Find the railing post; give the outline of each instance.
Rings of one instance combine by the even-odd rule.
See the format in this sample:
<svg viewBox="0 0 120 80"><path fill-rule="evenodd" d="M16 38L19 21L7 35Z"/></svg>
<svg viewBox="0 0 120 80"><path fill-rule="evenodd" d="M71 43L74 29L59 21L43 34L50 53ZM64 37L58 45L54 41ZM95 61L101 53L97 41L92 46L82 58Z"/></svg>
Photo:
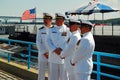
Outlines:
<svg viewBox="0 0 120 80"><path fill-rule="evenodd" d="M114 28L113 30L114 26L113 28L113 22L112 24L112 37L114 34Z"/></svg>
<svg viewBox="0 0 120 80"><path fill-rule="evenodd" d="M100 52L98 52L97 55L97 80L100 80L101 76L100 75L101 68L100 67L100 63L101 59Z"/></svg>
<svg viewBox="0 0 120 80"><path fill-rule="evenodd" d="M11 54L9 52L8 54L8 64L10 62L11 58ZM9 39L8 42L9 46L11 44Z"/></svg>
<svg viewBox="0 0 120 80"><path fill-rule="evenodd" d="M30 58L31 60L31 45L32 44L28 43L28 69L30 69L31 62Z"/></svg>

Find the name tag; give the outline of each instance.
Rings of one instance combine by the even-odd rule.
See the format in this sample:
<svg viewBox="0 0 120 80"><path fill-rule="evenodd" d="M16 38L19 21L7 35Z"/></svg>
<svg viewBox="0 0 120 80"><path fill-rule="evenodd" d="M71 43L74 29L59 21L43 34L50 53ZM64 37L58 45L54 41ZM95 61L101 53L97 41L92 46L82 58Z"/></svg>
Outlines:
<svg viewBox="0 0 120 80"><path fill-rule="evenodd" d="M58 33L56 32L51 32L54 33Z"/></svg>
<svg viewBox="0 0 120 80"><path fill-rule="evenodd" d="M45 33L40 33L43 34L47 34Z"/></svg>

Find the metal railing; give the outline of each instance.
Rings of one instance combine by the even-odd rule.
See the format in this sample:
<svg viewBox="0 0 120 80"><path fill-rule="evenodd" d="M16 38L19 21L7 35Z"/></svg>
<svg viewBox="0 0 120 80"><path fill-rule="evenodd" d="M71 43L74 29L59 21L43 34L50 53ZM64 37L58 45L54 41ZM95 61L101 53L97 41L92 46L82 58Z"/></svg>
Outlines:
<svg viewBox="0 0 120 80"><path fill-rule="evenodd" d="M37 55L38 51L34 49L32 49L32 46L37 45L35 43L31 42L24 41L16 40L8 39L0 38L0 42L6 43L10 45L11 45L15 44L16 45L17 43L17 45L21 44L19 45L24 45L26 48L26 52L28 53L24 54L26 53L18 53L20 54L26 57L27 57L27 61L23 59L24 60L20 60L26 62L27 62L28 68L29 70L31 65L32 64L38 64L36 63L31 61L31 59L34 59L32 58L37 59L37 57L35 56L31 56L31 54L33 51L35 55L36 53ZM20 58L16 58L11 56L13 54L9 53L8 54L8 64L10 62L11 58L15 59L19 59Z"/></svg>
<svg viewBox="0 0 120 80"><path fill-rule="evenodd" d="M93 35L100 35L113 36L119 36L120 34L120 25L108 25L102 26L96 25L98 26L93 27L92 31L93 33Z"/></svg>
<svg viewBox="0 0 120 80"><path fill-rule="evenodd" d="M97 69L95 72L93 69L93 73L97 74L97 80L101 80L101 76L104 76L115 79L120 80L120 76L112 75L107 73L101 72L101 66L109 68L116 69L119 71L120 71L120 66L119 65L115 65L101 62L101 57L105 57L114 58L119 60L120 59L120 55L118 54L111 54L113 53L109 54L111 53L99 52L95 51L94 54L95 55L97 56L97 60L95 61L94 62L95 65L97 65Z"/></svg>
<svg viewBox="0 0 120 80"><path fill-rule="evenodd" d="M98 66L97 67L97 69L95 70L93 70L93 74L96 74L97 76L96 80L97 78L97 80L101 80L101 76L104 76L115 79L120 80L120 76L110 74L102 72L101 70L101 66L104 66L108 68L117 69L119 72L120 70L120 66L118 65L109 64L101 62L101 57L106 57L115 58L119 60L120 59L120 55L118 54L107 53L103 52L99 52L95 51L94 54L95 57L96 55L96 61L94 61L94 65ZM37 50L32 48L32 46L37 45L35 43L31 42L21 41L19 40L5 39L0 38L0 42L5 42L10 45L14 43L18 43L26 45L27 49L27 54L23 54L27 56L27 60L22 60L25 62L27 62L28 69L32 68L31 67L31 64L36 64L37 66L37 62L32 62L31 60L32 58L37 60L37 57L36 56L32 56L31 53L33 52L37 54L39 52ZM9 63L12 57L10 53L8 53L8 63ZM24 53L19 53L22 54Z"/></svg>

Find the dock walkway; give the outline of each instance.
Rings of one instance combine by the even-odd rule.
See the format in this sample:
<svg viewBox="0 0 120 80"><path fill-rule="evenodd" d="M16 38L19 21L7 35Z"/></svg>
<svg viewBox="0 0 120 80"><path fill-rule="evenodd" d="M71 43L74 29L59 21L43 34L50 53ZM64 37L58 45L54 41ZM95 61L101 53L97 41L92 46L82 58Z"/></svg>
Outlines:
<svg viewBox="0 0 120 80"><path fill-rule="evenodd" d="M24 80L16 76L4 71L0 69L0 80Z"/></svg>

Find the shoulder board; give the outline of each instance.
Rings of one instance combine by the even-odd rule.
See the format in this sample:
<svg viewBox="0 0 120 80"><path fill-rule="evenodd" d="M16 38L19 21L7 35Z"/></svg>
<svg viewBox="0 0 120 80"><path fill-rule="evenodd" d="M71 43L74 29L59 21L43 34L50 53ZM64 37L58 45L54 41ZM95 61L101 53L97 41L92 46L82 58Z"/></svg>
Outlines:
<svg viewBox="0 0 120 80"><path fill-rule="evenodd" d="M44 28L45 27L41 27L41 28L38 29L40 30Z"/></svg>
<svg viewBox="0 0 120 80"><path fill-rule="evenodd" d="M50 27L53 28L54 28L54 26Z"/></svg>
<svg viewBox="0 0 120 80"><path fill-rule="evenodd" d="M67 43L69 43L70 39L71 38L68 38Z"/></svg>
<svg viewBox="0 0 120 80"><path fill-rule="evenodd" d="M79 45L80 41L81 40L78 40L77 45Z"/></svg>

